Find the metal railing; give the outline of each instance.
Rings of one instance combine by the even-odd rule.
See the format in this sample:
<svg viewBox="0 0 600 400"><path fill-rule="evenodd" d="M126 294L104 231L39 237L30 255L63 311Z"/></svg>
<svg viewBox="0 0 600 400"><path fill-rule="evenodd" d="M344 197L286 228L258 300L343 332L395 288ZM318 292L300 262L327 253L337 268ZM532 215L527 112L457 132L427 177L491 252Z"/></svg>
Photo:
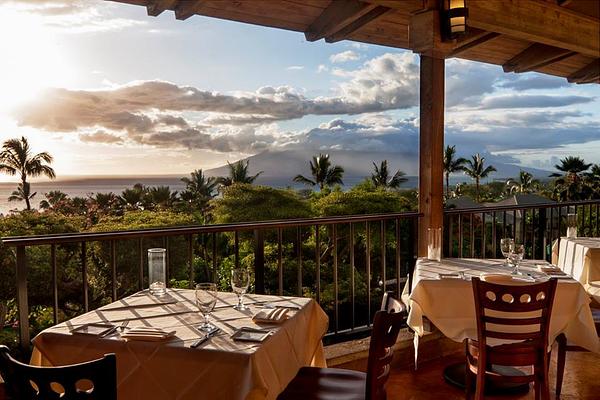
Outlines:
<svg viewBox="0 0 600 400"><path fill-rule="evenodd" d="M53 323L60 323L61 274L66 265L76 266L81 293L80 314L103 304L90 297L90 268L102 269L110 283L105 291L111 302L147 286L145 249L161 245L167 248L167 279L187 280L190 288L195 281L220 280L219 275L228 258L235 267L250 259L254 274L254 292L284 295L313 296L330 316L329 340L336 341L348 334L355 334L369 329L373 315L384 291L393 290L400 294L402 284L413 267L416 256L416 236L419 214L414 212L375 215L362 215L211 225L105 232L75 233L2 238L2 246L14 247L16 267L16 291L20 344L25 350L30 347L29 300L29 276L32 270L48 263L50 267L51 297L45 305L53 308ZM37 257L33 261L28 254L32 248L49 250L48 257ZM198 262L208 267L201 277L195 275ZM123 283L129 277L129 286Z"/></svg>

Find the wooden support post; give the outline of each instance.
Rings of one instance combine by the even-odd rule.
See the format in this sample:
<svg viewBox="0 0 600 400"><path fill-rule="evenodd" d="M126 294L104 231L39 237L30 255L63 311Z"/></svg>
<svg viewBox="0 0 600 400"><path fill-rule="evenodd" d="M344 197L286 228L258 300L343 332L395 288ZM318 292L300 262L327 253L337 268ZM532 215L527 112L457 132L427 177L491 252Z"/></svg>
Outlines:
<svg viewBox="0 0 600 400"><path fill-rule="evenodd" d="M428 228L441 228L443 223L443 167L444 133L445 64L444 58L436 58L421 54L420 59L420 131L419 154L419 211L424 215L419 224L419 239L418 256L427 256L427 236Z"/></svg>
<svg viewBox="0 0 600 400"><path fill-rule="evenodd" d="M18 319L19 323L20 345L21 349L25 351L29 351L30 343L29 320L28 289L28 271L26 255L26 250L24 246L18 246L16 249L16 272L17 294Z"/></svg>

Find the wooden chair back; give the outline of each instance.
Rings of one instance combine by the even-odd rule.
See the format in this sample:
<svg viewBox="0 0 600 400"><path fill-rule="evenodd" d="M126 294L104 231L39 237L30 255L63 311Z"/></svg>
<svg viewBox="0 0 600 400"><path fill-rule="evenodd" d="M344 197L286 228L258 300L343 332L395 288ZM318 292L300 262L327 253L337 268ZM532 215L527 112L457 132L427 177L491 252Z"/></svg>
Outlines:
<svg viewBox="0 0 600 400"><path fill-rule="evenodd" d="M116 358L114 354L109 354L100 359L84 363L57 367L40 367L24 364L11 357L7 346L0 346L0 373L4 380L9 399L28 400L52 400L56 399L65 400L117 400L116 367Z"/></svg>
<svg viewBox="0 0 600 400"><path fill-rule="evenodd" d="M510 285L487 282L475 277L472 281L477 319L478 342L481 350L485 347L488 338L500 339L512 341L534 341L547 348L548 344L548 332L557 283L557 279L551 279L545 282L523 285ZM515 332L515 326L519 326L519 332ZM530 312L530 315L523 315Z"/></svg>
<svg viewBox="0 0 600 400"><path fill-rule="evenodd" d="M390 370L390 364L393 358L393 347L396 342L400 329L406 324L406 309L402 302L394 298L389 294L385 292L382 302L382 309L375 314L370 344L367 369L366 400L382 400L386 398L385 385L388 379Z"/></svg>

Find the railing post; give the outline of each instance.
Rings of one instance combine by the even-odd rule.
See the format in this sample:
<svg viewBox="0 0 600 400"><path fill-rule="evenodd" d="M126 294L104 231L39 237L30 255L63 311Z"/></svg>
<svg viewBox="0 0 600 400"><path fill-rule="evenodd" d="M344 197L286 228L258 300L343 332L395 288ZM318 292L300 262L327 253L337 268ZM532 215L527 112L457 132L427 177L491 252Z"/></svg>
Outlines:
<svg viewBox="0 0 600 400"><path fill-rule="evenodd" d="M30 343L29 326L28 313L29 315L28 296L28 292L27 288L28 284L27 279L28 271L25 246L18 246L16 249L16 272L17 294L17 301L19 316L20 347L24 350L28 351Z"/></svg>
<svg viewBox="0 0 600 400"><path fill-rule="evenodd" d="M259 294L265 294L264 275L264 265L265 261L264 254L264 235L263 231L259 229L255 229L254 232L254 244L255 242L254 256L255 292Z"/></svg>
<svg viewBox="0 0 600 400"><path fill-rule="evenodd" d="M541 250L542 257L544 260L548 260L548 252L546 247L548 243L547 238L547 213L545 208L540 208L538 215L538 232L539 230L538 236L539 246Z"/></svg>

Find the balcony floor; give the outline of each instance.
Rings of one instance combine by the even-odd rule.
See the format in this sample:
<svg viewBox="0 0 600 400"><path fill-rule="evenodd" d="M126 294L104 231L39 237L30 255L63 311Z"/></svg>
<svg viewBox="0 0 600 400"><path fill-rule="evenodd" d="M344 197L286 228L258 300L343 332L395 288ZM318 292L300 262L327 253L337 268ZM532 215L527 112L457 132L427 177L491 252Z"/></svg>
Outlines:
<svg viewBox="0 0 600 400"><path fill-rule="evenodd" d="M444 367L455 362L463 361L463 356L451 356L420 364L417 372L412 368L393 367L387 389L388 400L414 400L433 399L456 400L465 398L462 390L449 385L444 380L442 374ZM568 352L562 391L560 399L565 400L600 400L600 355L586 352ZM533 388L528 394L509 396L488 396L485 400L517 400L534 399ZM554 394L556 366L554 350L550 370L550 382L551 400L556 398Z"/></svg>

